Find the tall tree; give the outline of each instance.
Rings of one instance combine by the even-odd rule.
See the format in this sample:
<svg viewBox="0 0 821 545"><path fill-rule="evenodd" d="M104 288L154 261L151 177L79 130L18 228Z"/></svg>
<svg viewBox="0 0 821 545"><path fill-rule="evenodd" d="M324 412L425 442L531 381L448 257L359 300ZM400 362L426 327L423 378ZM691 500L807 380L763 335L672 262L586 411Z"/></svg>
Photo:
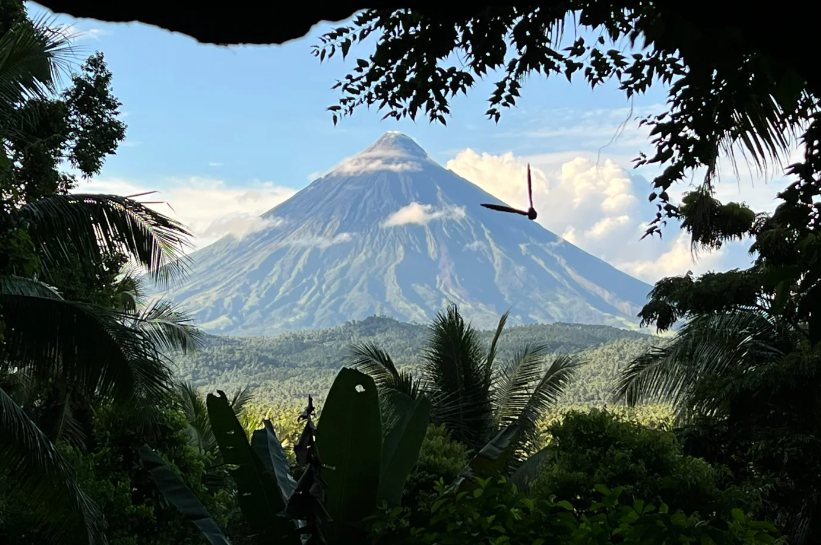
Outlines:
<svg viewBox="0 0 821 545"><path fill-rule="evenodd" d="M119 104L110 92L110 75L100 53L91 57L72 78L71 85L60 92L60 71L70 65L70 38L42 21L29 21L21 1L3 0L0 9L0 252L0 376L38 392L57 381L75 396L89 396L134 411L169 392L169 373L163 349L190 346L193 332L166 306L156 305L125 310L65 299L56 288L41 281L61 280L60 272L77 263L104 274L94 286L79 282L77 288L88 294L101 285L118 282L109 266L123 255L140 265L156 280L168 280L181 271L181 254L189 234L180 224L130 199L112 195L66 195L76 183L76 176L59 169L66 160L84 177L98 173L106 155L113 153L124 136L125 127L116 117ZM62 459L55 446L19 404L27 388L18 388L12 395L0 389L0 494L31 506L52 539L67 543L103 543L101 514L78 487L72 468ZM70 415L63 404L60 432Z"/></svg>

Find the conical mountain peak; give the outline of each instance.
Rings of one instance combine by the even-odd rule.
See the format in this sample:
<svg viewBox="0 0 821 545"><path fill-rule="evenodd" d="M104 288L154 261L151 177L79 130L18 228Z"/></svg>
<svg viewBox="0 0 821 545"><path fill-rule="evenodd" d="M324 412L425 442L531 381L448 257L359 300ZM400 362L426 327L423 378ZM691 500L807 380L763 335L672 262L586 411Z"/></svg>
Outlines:
<svg viewBox="0 0 821 545"><path fill-rule="evenodd" d="M426 159L428 156L427 152L410 137L397 131L388 131L373 144L357 156L379 156L400 157L422 159Z"/></svg>
<svg viewBox="0 0 821 545"><path fill-rule="evenodd" d="M651 288L568 243L534 222L485 209L480 204L497 200L482 189L435 162L413 139L399 132L388 132L362 152L341 161L335 168L262 216L257 228L240 236L228 236L192 255L192 268L184 284L168 296L186 310L204 330L238 335L273 334L295 329L336 326L352 319L363 319L379 312L407 321L425 322L433 318L447 300L461 306L477 327L496 327L500 314L511 308L511 323L554 322L632 325Z"/></svg>

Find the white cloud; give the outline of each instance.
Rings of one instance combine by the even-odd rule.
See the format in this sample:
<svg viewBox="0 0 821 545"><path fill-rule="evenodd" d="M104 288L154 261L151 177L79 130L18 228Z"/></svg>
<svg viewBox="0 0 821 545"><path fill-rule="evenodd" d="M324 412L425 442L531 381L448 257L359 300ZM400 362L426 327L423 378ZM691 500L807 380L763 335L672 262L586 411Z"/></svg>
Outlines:
<svg viewBox="0 0 821 545"><path fill-rule="evenodd" d="M386 161L382 159L356 156L345 160L331 170L332 173L353 174L377 171L408 172L421 170L421 166L418 162L412 161Z"/></svg>
<svg viewBox="0 0 821 545"><path fill-rule="evenodd" d="M326 248L333 245L351 241L352 237L352 233L343 232L332 237L318 236L305 237L284 241L283 245L291 246L306 247Z"/></svg>
<svg viewBox="0 0 821 545"><path fill-rule="evenodd" d="M224 163L218 162L209 162L209 166L212 167L219 167L224 165Z"/></svg>
<svg viewBox="0 0 821 545"><path fill-rule="evenodd" d="M664 230L665 238L659 241L658 237L640 240L647 227L647 221L655 217L656 207L647 200L652 186L642 178L632 175L609 157L603 157L596 163L596 152L575 157L566 152L517 158L511 152L500 155L480 154L467 148L447 163L447 167L513 207L527 208L526 161L531 163L534 205L539 214L537 221L551 231L584 250L645 281L653 282L664 276L682 274L691 269L698 274L709 269L748 266L748 261L728 263L728 252L701 253L697 262L693 261L687 235L680 233L674 221ZM785 184L784 180L752 185L748 183L739 184L729 180L717 186L717 197L723 201L744 200L757 210L771 210L774 205L773 197ZM687 190L686 184L681 184L680 191Z"/></svg>
<svg viewBox="0 0 821 545"><path fill-rule="evenodd" d="M314 171L309 174L307 178L310 182L312 182L321 177L324 176L325 173L321 171Z"/></svg>
<svg viewBox="0 0 821 545"><path fill-rule="evenodd" d="M103 36L112 35L112 31L100 28L82 29L74 25L68 24L61 27L62 32L76 42L86 40L93 40L98 41Z"/></svg>
<svg viewBox="0 0 821 545"><path fill-rule="evenodd" d="M466 212L464 207L459 207L447 206L436 208L432 205L414 202L390 214L382 223L382 227L393 227L411 224L425 225L430 222L435 220L452 219L461 219L465 217Z"/></svg>
<svg viewBox="0 0 821 545"><path fill-rule="evenodd" d="M250 184L243 186L229 186L221 180L194 177L184 180L175 180L160 186L141 183L120 179L96 179L77 188L76 192L91 193L108 193L122 195L130 195L158 189L158 193L137 198L143 202L164 201L169 204L149 204L149 206L182 222L194 235L193 243L197 248L201 248L227 235L241 237L261 229L278 226L279 220L264 220L258 216L291 197L296 192L292 188L274 185L270 182Z"/></svg>
<svg viewBox="0 0 821 545"><path fill-rule="evenodd" d="M205 239L212 239L216 240L227 235L240 239L252 233L266 229L280 227L284 221L280 218L264 218L258 215L240 213L238 214L228 215L218 218L211 223L200 235Z"/></svg>
<svg viewBox="0 0 821 545"><path fill-rule="evenodd" d="M699 255L697 260L693 259L689 237L686 233L682 233L671 242L669 249L654 259L649 260L625 261L614 263L619 269L638 278L651 282L667 276L679 276L684 274L689 270L697 274L701 274L715 268L720 265L724 255L723 250L716 251Z"/></svg>

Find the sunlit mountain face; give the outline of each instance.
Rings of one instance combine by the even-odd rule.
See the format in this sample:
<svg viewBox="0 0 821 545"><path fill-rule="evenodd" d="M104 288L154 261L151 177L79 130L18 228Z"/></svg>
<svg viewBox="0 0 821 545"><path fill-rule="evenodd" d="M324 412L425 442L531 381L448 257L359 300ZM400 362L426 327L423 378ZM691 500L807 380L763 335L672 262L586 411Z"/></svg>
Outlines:
<svg viewBox="0 0 821 545"><path fill-rule="evenodd" d="M208 332L238 335L269 335L295 329L329 327L381 313L405 321L426 322L451 301L478 327L493 327L502 313L511 309L510 323L565 322L637 327L636 314L646 299L650 286L618 270L526 218L481 208L480 203L503 203L470 182L439 165L410 137L390 131L363 152L347 159L289 199L262 215L257 229L239 238L229 235L193 254L193 265L185 283L168 294Z"/></svg>

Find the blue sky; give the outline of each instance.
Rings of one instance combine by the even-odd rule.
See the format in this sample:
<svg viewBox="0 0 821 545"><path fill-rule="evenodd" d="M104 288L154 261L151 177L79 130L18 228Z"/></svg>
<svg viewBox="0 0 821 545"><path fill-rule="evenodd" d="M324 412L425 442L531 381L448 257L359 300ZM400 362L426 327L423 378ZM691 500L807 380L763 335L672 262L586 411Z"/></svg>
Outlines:
<svg viewBox="0 0 821 545"><path fill-rule="evenodd" d="M141 24L108 24L59 16L55 22L70 26L80 35L76 45L84 57L100 49L114 75L113 85L128 126L127 140L115 156L108 160L100 176L82 187L82 191L125 193L156 189L173 207L178 218L192 226L200 246L242 226L243 220L267 210L346 158L364 149L388 130L399 130L415 138L434 159L505 200L520 199L525 162L530 161L541 184L541 223L590 252L649 282L664 275L745 265L749 260L739 245L692 264L685 242L671 229L664 240L638 242L643 222L652 218L653 208L645 201L654 171L633 172L630 161L639 151L651 149L646 134L631 120L618 140L608 145L632 107L613 84L592 90L580 82L571 85L566 79L533 77L524 85L522 101L496 124L484 117L494 78L479 83L467 96L454 100L447 128L425 120L381 120L382 114L362 109L334 126L326 107L336 103L337 93L330 87L350 69L355 58L369 55L368 47L354 47L346 63L336 58L321 64L311 53L311 46L331 25L317 25L307 37L281 46L223 47L197 44L193 39ZM722 198L744 199L756 206L771 209L772 197L783 182L727 179L720 192ZM633 115L660 110L666 99L665 89L659 87L634 100ZM43 12L42 7L30 5L32 16Z"/></svg>

